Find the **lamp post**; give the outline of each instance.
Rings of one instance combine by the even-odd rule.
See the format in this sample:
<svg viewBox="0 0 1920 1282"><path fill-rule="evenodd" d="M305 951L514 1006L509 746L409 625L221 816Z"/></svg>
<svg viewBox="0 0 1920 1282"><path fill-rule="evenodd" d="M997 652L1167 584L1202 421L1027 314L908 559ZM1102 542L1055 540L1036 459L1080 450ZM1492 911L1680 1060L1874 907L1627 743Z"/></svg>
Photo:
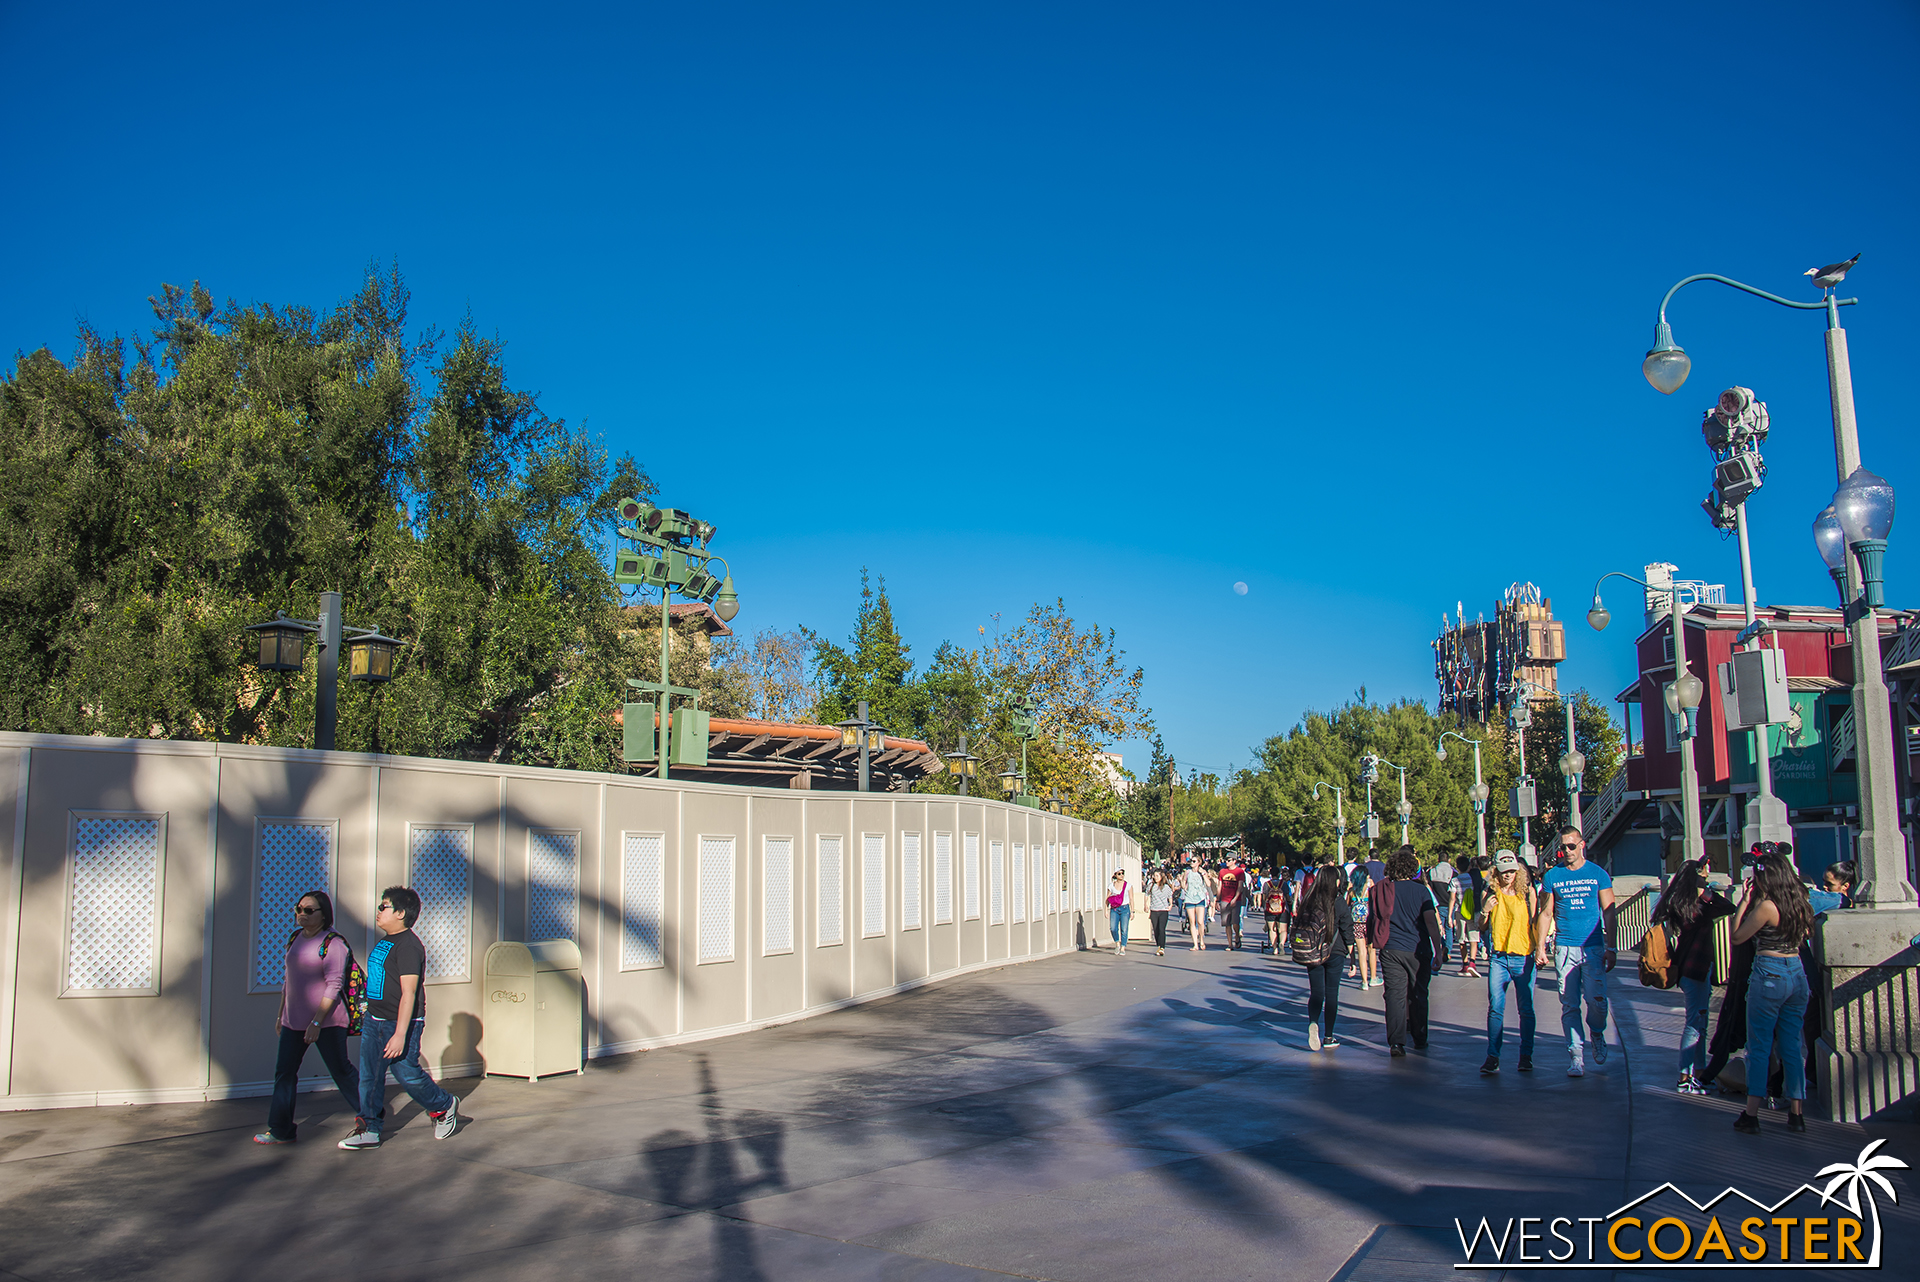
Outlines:
<svg viewBox="0 0 1920 1282"><path fill-rule="evenodd" d="M859 751L858 764L858 792L870 792L871 759L884 750L885 730L869 720L869 703L863 699L857 703L855 718L836 723L841 732L842 747L857 747Z"/></svg>
<svg viewBox="0 0 1920 1282"><path fill-rule="evenodd" d="M967 736L964 732L960 735L958 751L944 754L948 773L957 780L958 795L963 797L968 796L969 782L976 774L979 759L968 751L968 741Z"/></svg>
<svg viewBox="0 0 1920 1282"><path fill-rule="evenodd" d="M1877 614L1870 607L1850 617L1854 673L1853 699L1861 826L1858 844L1859 879L1852 896L1861 907L1903 907L1916 903L1915 889L1909 879L1905 834L1901 831L1891 708L1882 665ZM1861 465L1846 335L1838 320L1838 307L1857 304L1858 299L1836 299L1829 291L1820 303L1793 302L1721 275L1703 274L1686 277L1669 290L1660 307L1654 345L1643 362L1643 372L1654 389L1669 395L1685 382L1691 361L1673 340L1665 308L1680 288L1697 280L1712 280L1789 308L1827 312L1825 337L1837 478L1843 488ZM1868 561L1878 559L1873 537L1862 537L1867 546L1842 559L1848 596L1863 595Z"/></svg>
<svg viewBox="0 0 1920 1282"><path fill-rule="evenodd" d="M1444 731L1436 745L1436 758L1445 762L1447 754L1444 744L1447 738L1452 737L1472 746L1474 754L1474 783L1469 792L1470 801L1476 818L1477 855L1484 858L1486 854L1486 833L1485 816L1490 790L1483 782L1481 764L1481 740L1470 739L1454 731Z"/></svg>
<svg viewBox="0 0 1920 1282"><path fill-rule="evenodd" d="M1020 772L1013 769L1009 762L1009 768L998 775L1004 794L1011 801L1017 794L1022 782L1023 777Z"/></svg>
<svg viewBox="0 0 1920 1282"><path fill-rule="evenodd" d="M1410 815L1412 807L1406 796L1405 779L1406 767L1397 765L1375 753L1373 758L1377 763L1399 771L1399 799L1396 808L1401 830L1401 846L1409 844Z"/></svg>
<svg viewBox="0 0 1920 1282"><path fill-rule="evenodd" d="M257 634L256 666L266 671L293 672L302 670L307 637L317 636L317 678L314 747L332 751L336 738L339 653L343 640L349 651L348 680L380 685L392 679L395 655L405 643L374 630L343 625L341 593L329 591L319 594L320 611L318 620L296 619L277 611L274 619L244 629ZM375 739L377 751L378 734L376 721Z"/></svg>
<svg viewBox="0 0 1920 1282"><path fill-rule="evenodd" d="M1579 751L1577 745L1574 700L1566 696L1563 700L1565 710L1567 751L1562 755L1558 763L1559 769L1565 779L1568 793L1572 826L1580 828L1582 824L1580 793L1582 778L1587 764L1584 754Z"/></svg>
<svg viewBox="0 0 1920 1282"><path fill-rule="evenodd" d="M1335 826L1337 863L1344 863L1344 838L1347 830L1344 820L1343 797L1344 791L1341 787L1320 781L1315 784L1312 792L1313 798L1317 801L1320 787L1327 787L1334 793L1336 801L1336 809Z"/></svg>
<svg viewBox="0 0 1920 1282"><path fill-rule="evenodd" d="M706 550L718 531L713 524L695 518L683 510L662 508L634 496L617 503L618 537L633 541L634 547L615 551L613 580L619 586L656 586L662 591L660 678L658 683L627 679L627 686L659 695L657 737L653 732L655 707L646 703L627 702L623 710L623 759L630 762L652 760L657 752L659 779L669 779L669 762L676 740L686 741L679 751L681 765L706 765L705 743L707 714L697 710L698 690L670 684L671 599L676 590L695 602L710 603L716 616L726 623L736 616L739 605L728 562ZM677 694L692 701L677 735L670 730L670 701ZM711 573L716 562L723 569L723 578Z"/></svg>
<svg viewBox="0 0 1920 1282"><path fill-rule="evenodd" d="M1704 692L1703 683L1691 673L1685 647L1678 595L1671 585L1655 585L1621 572L1609 572L1596 581L1592 606L1588 613L1589 624L1597 631L1603 631L1611 620L1601 598L1599 587L1607 578L1618 577L1634 582L1653 592L1664 593L1668 599L1670 627L1675 657L1675 680L1666 687L1664 698L1670 718L1684 718L1684 725L1680 730L1681 780L1684 858L1691 861L1704 857L1704 840L1700 824L1698 779L1693 744L1696 727L1696 712Z"/></svg>

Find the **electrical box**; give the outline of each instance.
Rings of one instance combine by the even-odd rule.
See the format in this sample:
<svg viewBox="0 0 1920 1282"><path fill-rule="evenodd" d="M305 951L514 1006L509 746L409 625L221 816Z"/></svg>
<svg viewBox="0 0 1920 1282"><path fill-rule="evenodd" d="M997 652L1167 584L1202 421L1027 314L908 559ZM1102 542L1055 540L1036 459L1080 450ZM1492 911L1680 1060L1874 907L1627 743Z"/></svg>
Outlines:
<svg viewBox="0 0 1920 1282"><path fill-rule="evenodd" d="M1381 834L1381 823L1377 816L1370 814L1363 819L1361 835L1365 840L1378 840Z"/></svg>
<svg viewBox="0 0 1920 1282"><path fill-rule="evenodd" d="M708 754L710 713L692 708L681 708L672 713L669 746L669 765L704 766L708 765Z"/></svg>
<svg viewBox="0 0 1920 1282"><path fill-rule="evenodd" d="M656 760L655 705L650 702L630 702L623 705L623 760L627 762L650 762Z"/></svg>
<svg viewBox="0 0 1920 1282"><path fill-rule="evenodd" d="M1728 728L1747 728L1784 722L1790 714L1790 700L1783 652L1774 648L1733 653L1730 663L1716 665Z"/></svg>
<svg viewBox="0 0 1920 1282"><path fill-rule="evenodd" d="M1529 779L1510 789L1510 818L1534 818L1538 815L1536 788L1533 780Z"/></svg>

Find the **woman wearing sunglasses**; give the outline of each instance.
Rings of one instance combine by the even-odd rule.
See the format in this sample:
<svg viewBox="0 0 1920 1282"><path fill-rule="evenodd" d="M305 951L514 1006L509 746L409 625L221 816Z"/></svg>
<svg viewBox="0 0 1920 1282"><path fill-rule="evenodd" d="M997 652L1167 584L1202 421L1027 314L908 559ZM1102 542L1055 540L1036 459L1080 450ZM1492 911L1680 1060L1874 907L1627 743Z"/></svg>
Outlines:
<svg viewBox="0 0 1920 1282"><path fill-rule="evenodd" d="M360 1106L360 1076L346 1049L349 1023L348 1010L340 998L353 955L344 937L332 931L333 909L329 895L316 890L300 896L293 911L297 927L288 938L281 1003L275 1024L279 1042L267 1129L252 1136L256 1144L293 1144L297 1139L294 1116L299 1070L308 1046L317 1045L320 1055L351 1113L357 1116Z"/></svg>

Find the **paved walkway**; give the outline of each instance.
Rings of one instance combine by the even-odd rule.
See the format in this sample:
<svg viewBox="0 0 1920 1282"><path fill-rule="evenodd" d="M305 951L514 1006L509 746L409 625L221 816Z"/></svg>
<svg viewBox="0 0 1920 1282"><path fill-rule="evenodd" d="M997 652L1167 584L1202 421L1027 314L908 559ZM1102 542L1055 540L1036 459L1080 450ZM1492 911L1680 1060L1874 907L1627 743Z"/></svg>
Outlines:
<svg viewBox="0 0 1920 1282"><path fill-rule="evenodd" d="M453 1082L473 1120L443 1143L408 1102L382 1150L347 1154L332 1146L347 1124L327 1095L303 1096L302 1143L268 1149L249 1144L266 1101L0 1114L0 1277L232 1280L814 1278L1300 1279L1381 1282L1458 1276L1454 1216L1600 1215L1669 1179L1701 1198L1732 1184L1782 1195L1827 1163L1854 1158L1869 1131L1816 1121L1809 1136L1733 1134L1733 1102L1672 1094L1677 995L1645 991L1623 975L1611 985L1622 1049L1580 1081L1564 1077L1565 1055L1544 1035L1531 1077L1507 1070L1483 1081L1485 985L1449 975L1437 980L1432 1048L1394 1061L1383 1046L1380 992L1345 987L1339 1050L1306 1051L1302 974L1288 962L1218 950L1082 954L1000 969L774 1030L594 1063L586 1074L532 1085L499 1078ZM1902 1205L1882 1207L1890 1251L1920 1249L1920 1189L1895 1175ZM1870 1129L1920 1166L1920 1135L1899 1127ZM1557 1025L1557 998L1541 990L1542 1033Z"/></svg>

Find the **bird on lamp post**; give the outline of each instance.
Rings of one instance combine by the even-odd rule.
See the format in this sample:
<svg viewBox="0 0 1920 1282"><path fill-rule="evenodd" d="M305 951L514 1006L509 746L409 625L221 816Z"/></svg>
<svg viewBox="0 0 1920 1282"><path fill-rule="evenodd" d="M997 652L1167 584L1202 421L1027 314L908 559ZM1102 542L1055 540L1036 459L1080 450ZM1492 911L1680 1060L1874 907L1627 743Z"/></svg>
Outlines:
<svg viewBox="0 0 1920 1282"><path fill-rule="evenodd" d="M1807 270L1804 274L1812 279L1814 284L1826 291L1838 285L1862 256L1857 252L1853 257L1845 261Z"/></svg>

